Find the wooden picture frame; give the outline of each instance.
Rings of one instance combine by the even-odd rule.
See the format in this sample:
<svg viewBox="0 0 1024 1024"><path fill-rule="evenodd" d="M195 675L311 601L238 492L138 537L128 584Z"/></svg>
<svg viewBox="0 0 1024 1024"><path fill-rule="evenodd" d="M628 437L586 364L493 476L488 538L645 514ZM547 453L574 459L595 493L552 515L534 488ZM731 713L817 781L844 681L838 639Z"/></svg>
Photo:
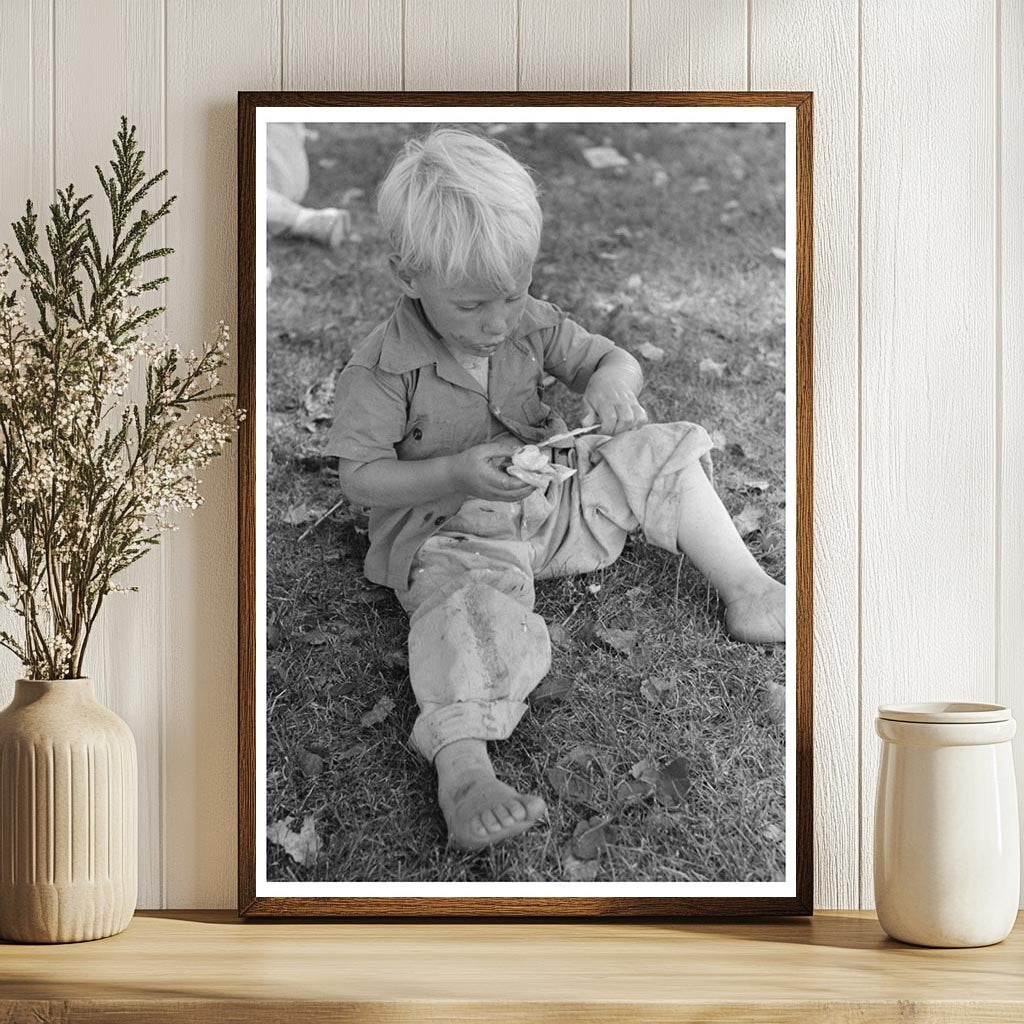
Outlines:
<svg viewBox="0 0 1024 1024"><path fill-rule="evenodd" d="M240 915L251 917L312 916L355 917L668 917L776 915L807 915L813 913L812 779L812 95L805 92L382 93L240 92L238 104L238 402L248 413L239 438L238 513L239 539L238 897ZM786 257L787 422L796 435L785 444L790 472L786 482L788 516L796 511L786 563L797 577L789 576L791 626L786 663L788 686L786 750L792 806L788 806L786 881L767 895L708 894L689 882L658 883L663 891L602 895L599 882L582 887L546 882L553 894L472 895L462 886L455 892L391 893L385 883L364 894L367 883L346 885L344 893L307 894L302 885L258 878L259 842L266 852L266 822L258 819L262 773L257 753L267 669L256 645L266 644L265 605L258 604L258 568L265 560L258 546L260 430L266 430L266 409L261 406L256 367L266 361L258 350L261 271L265 240L258 200L257 142L271 110L287 108L287 119L306 121L335 108L363 120L374 110L382 123L413 119L408 111L445 108L436 120L480 120L479 109L532 108L593 113L594 108L614 108L626 120L643 121L645 116L712 117L718 109L755 115L754 107L787 125Z"/></svg>

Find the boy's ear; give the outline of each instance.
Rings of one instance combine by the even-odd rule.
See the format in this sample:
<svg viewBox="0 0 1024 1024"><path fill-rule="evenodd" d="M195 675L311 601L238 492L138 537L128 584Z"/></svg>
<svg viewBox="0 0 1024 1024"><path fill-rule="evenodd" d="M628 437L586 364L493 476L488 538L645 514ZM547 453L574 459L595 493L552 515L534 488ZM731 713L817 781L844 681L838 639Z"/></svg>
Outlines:
<svg viewBox="0 0 1024 1024"><path fill-rule="evenodd" d="M391 271L392 275L402 290L405 295L414 298L419 298L419 291L416 286L415 279L405 271L400 270L400 259L395 253L388 256L388 264Z"/></svg>

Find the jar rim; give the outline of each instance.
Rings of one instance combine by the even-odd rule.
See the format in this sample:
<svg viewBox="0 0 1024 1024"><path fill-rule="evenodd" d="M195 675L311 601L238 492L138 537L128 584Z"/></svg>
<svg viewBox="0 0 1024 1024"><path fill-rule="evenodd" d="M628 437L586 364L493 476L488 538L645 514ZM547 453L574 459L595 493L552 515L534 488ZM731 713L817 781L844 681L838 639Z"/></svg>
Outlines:
<svg viewBox="0 0 1024 1024"><path fill-rule="evenodd" d="M1011 712L1008 706L993 703L948 701L882 705L878 707L878 717L885 720L930 724L980 724L1007 721L1011 718Z"/></svg>

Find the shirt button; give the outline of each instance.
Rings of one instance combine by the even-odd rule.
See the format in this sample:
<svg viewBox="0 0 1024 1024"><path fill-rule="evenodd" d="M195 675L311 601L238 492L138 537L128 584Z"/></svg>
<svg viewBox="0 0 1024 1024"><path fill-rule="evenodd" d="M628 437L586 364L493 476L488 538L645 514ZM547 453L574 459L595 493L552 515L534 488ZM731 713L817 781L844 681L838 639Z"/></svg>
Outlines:
<svg viewBox="0 0 1024 1024"><path fill-rule="evenodd" d="M446 516L438 516L434 521L435 526L441 526L446 520Z"/></svg>
<svg viewBox="0 0 1024 1024"><path fill-rule="evenodd" d="M412 434L414 440L418 441L422 439L423 434L421 429L415 428Z"/></svg>

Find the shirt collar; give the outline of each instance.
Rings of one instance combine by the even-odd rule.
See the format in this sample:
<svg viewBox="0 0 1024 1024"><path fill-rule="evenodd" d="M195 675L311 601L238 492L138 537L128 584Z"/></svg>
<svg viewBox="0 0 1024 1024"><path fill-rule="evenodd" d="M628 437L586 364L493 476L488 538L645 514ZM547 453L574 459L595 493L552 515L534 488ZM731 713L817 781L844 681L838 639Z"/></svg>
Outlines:
<svg viewBox="0 0 1024 1024"><path fill-rule="evenodd" d="M379 364L384 371L395 373L404 373L426 365L453 361L438 335L429 325L419 300L402 295L386 325ZM529 296L513 339L517 340L539 329L556 326L565 316L557 307Z"/></svg>

